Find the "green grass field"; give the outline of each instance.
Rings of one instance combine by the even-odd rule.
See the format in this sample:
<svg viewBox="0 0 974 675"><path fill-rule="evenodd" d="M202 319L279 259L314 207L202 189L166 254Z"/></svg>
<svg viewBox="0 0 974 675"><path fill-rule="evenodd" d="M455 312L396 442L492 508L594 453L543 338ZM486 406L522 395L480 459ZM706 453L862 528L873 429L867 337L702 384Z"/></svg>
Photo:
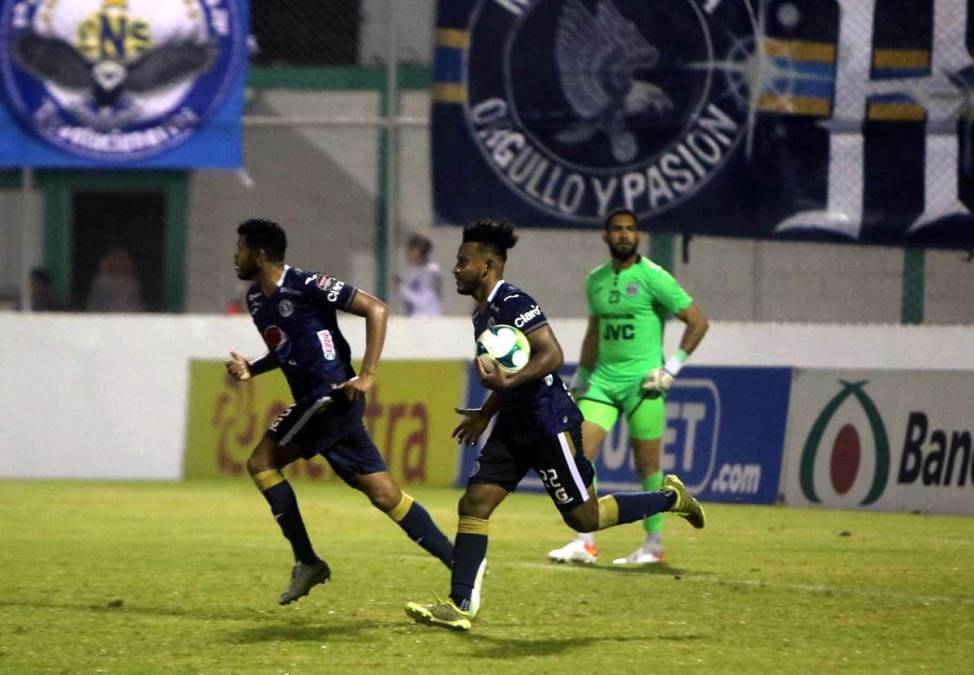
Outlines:
<svg viewBox="0 0 974 675"><path fill-rule="evenodd" d="M403 603L448 592L448 570L429 558L359 494L340 485L297 485L304 515L316 545L332 566L333 580L291 607L274 604L290 573L290 553L262 499L246 480L176 484L1 481L0 673L144 673L511 672L681 672L970 672L974 654L974 519L709 505L709 529L697 532L675 517L666 523L668 566L636 570L613 569L611 558L629 553L642 538L641 528L632 525L599 535L603 561L592 569L546 563L545 551L568 540L554 508L543 496L513 495L494 516L483 610L471 633L459 634L413 624L403 613ZM412 490L452 537L457 490Z"/></svg>

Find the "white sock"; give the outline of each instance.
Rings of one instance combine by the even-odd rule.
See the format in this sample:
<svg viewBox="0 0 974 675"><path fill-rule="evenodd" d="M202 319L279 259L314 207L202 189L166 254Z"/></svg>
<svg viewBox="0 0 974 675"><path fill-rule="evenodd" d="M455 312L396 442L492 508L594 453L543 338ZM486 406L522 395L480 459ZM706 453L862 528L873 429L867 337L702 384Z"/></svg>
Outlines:
<svg viewBox="0 0 974 675"><path fill-rule="evenodd" d="M643 546L644 549L656 554L663 550L661 534L647 534Z"/></svg>
<svg viewBox="0 0 974 675"><path fill-rule="evenodd" d="M595 538L593 533L577 533L575 538L587 545L591 546L595 546Z"/></svg>

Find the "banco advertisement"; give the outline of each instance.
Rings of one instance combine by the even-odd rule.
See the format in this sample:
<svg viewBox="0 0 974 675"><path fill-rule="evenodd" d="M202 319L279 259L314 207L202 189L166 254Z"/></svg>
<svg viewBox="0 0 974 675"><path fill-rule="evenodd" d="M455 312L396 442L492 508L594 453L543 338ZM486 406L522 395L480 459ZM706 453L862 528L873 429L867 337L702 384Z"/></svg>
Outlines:
<svg viewBox="0 0 974 675"><path fill-rule="evenodd" d="M677 473L695 494L707 501L771 504L777 500L791 384L791 368L688 367L682 370L667 398L661 460L664 473ZM624 418L620 419L600 448L595 464L600 493L641 490L630 446ZM467 404L471 407L479 406L486 396L474 368L469 366ZM457 484L464 485L480 450L480 446L464 449ZM529 474L522 483L522 489L540 491L543 487L535 475ZM574 363L561 372L567 383L575 369Z"/></svg>
<svg viewBox="0 0 974 675"><path fill-rule="evenodd" d="M788 505L938 513L974 514L974 460L972 456L972 431L974 427L974 373L943 371L845 371L795 370L785 463L784 492Z"/></svg>
<svg viewBox="0 0 974 675"><path fill-rule="evenodd" d="M463 397L464 364L456 361L383 361L367 401L364 422L393 476L403 484L452 485L457 469L457 451L450 435L456 421L454 409ZM220 361L195 360L190 363L189 401L184 472L186 478L236 476L246 480L246 460L271 423L293 402L287 384L280 371L273 371L244 382L238 382L228 376ZM339 480L326 462L317 457L310 461L296 461L284 472L288 477L315 480Z"/></svg>

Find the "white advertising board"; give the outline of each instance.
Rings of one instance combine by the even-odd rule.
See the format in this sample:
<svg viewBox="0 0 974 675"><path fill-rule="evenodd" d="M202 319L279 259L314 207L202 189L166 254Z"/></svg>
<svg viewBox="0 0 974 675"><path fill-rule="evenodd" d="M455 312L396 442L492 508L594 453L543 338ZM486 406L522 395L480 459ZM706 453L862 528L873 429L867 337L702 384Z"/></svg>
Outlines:
<svg viewBox="0 0 974 675"><path fill-rule="evenodd" d="M181 472L187 408L189 359L220 359L231 349L254 357L266 350L249 318L206 315L151 315L39 314L0 311L0 333L5 337L0 352L0 478L179 479ZM974 340L970 326L852 326L797 324L750 324L713 321L706 339L692 357L692 365L840 367L852 364L868 368L926 368L934 344L939 366L961 370L974 368ZM473 352L473 333L469 317L449 317L430 320L395 317L390 322L383 359L469 359ZM555 318L551 322L569 361L576 359L586 326L586 320ZM342 330L358 357L364 343L364 321L350 315L341 319ZM666 332L666 354L676 350L682 331L675 326ZM974 400L969 391L961 400ZM928 409L932 421L939 415Z"/></svg>
<svg viewBox="0 0 974 675"><path fill-rule="evenodd" d="M796 369L793 379L782 483L785 501L788 505L950 514L974 514L974 373L959 371L872 371Z"/></svg>

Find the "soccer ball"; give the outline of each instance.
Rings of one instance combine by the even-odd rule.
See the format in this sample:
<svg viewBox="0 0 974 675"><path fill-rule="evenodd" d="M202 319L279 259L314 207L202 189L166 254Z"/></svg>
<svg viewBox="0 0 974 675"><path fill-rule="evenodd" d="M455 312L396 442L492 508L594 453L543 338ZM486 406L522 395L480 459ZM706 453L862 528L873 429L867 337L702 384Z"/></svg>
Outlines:
<svg viewBox="0 0 974 675"><path fill-rule="evenodd" d="M506 325L497 325L487 328L477 339L477 349L478 355L487 354L497 362L501 370L507 373L515 373L519 371L528 363L530 356L530 343L524 334L514 326Z"/></svg>

